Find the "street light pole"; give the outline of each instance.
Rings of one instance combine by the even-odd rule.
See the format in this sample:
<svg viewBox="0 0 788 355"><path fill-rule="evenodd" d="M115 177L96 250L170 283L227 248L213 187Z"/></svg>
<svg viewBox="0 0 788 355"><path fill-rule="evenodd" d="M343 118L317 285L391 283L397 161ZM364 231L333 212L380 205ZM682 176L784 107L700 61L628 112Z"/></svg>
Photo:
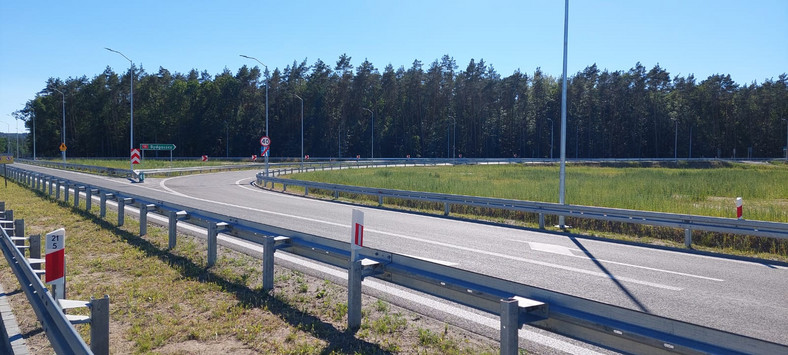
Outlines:
<svg viewBox="0 0 788 355"><path fill-rule="evenodd" d="M561 116L561 151L560 174L559 199L560 204L565 204L565 171L566 149L566 128L567 122L566 115L567 77L567 63L568 41L568 26L569 0L565 0L564 40L563 47L563 66L562 89ZM565 220L563 215L559 217L559 228L563 229L565 226Z"/></svg>
<svg viewBox="0 0 788 355"><path fill-rule="evenodd" d="M10 134L10 127L9 123L5 122L7 126L7 133L6 137L7 143L7 153L10 154L11 152L11 143L10 136L7 134Z"/></svg>
<svg viewBox="0 0 788 355"><path fill-rule="evenodd" d="M786 122L786 145L785 158L787 162L788 160L788 119L784 118L781 120Z"/></svg>
<svg viewBox="0 0 788 355"><path fill-rule="evenodd" d="M299 95L295 94L292 94L301 101L301 168L303 171L304 163L304 124L303 105L304 105L303 100Z"/></svg>
<svg viewBox="0 0 788 355"><path fill-rule="evenodd" d="M269 87L268 78L268 67L258 59L254 57L243 55L242 54L239 56L256 61L265 68L266 87L265 96L266 115L266 119L265 128L266 136L269 136L268 123L268 85ZM269 161L270 149L269 153L265 155L264 160L265 158L265 176L268 176L269 172Z"/></svg>
<svg viewBox="0 0 788 355"><path fill-rule="evenodd" d="M62 94L62 142L65 146L66 139L65 130L65 96L63 92L57 89L54 88L52 89ZM64 150L63 149L62 154L63 163L66 163L66 151ZM35 139L34 141L34 153L35 151ZM34 161L35 159L35 154L34 156Z"/></svg>
<svg viewBox="0 0 788 355"><path fill-rule="evenodd" d="M677 160L677 147L678 137L677 139L678 131L678 120L675 120L675 129L674 148L674 160L678 161Z"/></svg>
<svg viewBox="0 0 788 355"><path fill-rule="evenodd" d="M456 156L456 117L452 117L453 119L453 134L452 143L453 141L452 148L452 158L454 159Z"/></svg>
<svg viewBox="0 0 788 355"><path fill-rule="evenodd" d="M16 123L16 158L19 159L19 142L18 137L19 139L18 124L18 119L15 119Z"/></svg>
<svg viewBox="0 0 788 355"><path fill-rule="evenodd" d="M553 159L554 137L554 122L552 119L548 118L546 118L550 121L551 125L551 136L550 153L550 157L551 161Z"/></svg>
<svg viewBox="0 0 788 355"><path fill-rule="evenodd" d="M130 62L130 67L129 71L130 79L130 153L134 149L134 145L133 141L134 137L133 124L133 61L131 60L122 53L118 51L105 47L106 50L116 53L122 56ZM130 158L129 162L130 164L130 170L133 171L133 164ZM65 152L64 155L65 158Z"/></svg>
<svg viewBox="0 0 788 355"><path fill-rule="evenodd" d="M371 153L371 158L374 159L374 112L367 108L361 108L371 113L371 126L372 130L371 139L372 144Z"/></svg>
<svg viewBox="0 0 788 355"><path fill-rule="evenodd" d="M31 120L32 120L33 130L33 159L35 162L36 158L36 124L35 115L32 115Z"/></svg>

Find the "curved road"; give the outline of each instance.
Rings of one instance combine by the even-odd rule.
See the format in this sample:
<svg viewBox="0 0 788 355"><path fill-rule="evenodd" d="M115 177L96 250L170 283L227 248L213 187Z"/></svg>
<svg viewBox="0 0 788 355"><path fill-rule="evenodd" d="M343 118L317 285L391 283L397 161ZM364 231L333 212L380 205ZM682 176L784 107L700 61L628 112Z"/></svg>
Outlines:
<svg viewBox="0 0 788 355"><path fill-rule="evenodd" d="M194 175L162 179L149 178L143 184L132 184L127 180L94 176L24 165L25 169L39 171L90 184L156 198L289 229L345 241L348 237L352 208L365 211L365 246L416 257L547 289L783 344L788 343L788 268L783 264L760 261L745 261L722 257L707 256L680 250L668 250L581 238L568 235L519 229L328 202L264 190L251 186L255 172L247 171Z"/></svg>

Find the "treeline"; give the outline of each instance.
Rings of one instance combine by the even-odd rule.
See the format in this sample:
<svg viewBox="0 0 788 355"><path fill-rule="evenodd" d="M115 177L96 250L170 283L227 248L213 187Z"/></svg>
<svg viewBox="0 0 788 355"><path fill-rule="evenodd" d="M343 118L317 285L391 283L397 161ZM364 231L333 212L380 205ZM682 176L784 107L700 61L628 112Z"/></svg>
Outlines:
<svg viewBox="0 0 788 355"><path fill-rule="evenodd" d="M505 157L542 158L560 155L560 80L537 69L532 75L518 71L504 78L483 60L473 60L461 71L453 58L447 55L425 67L418 59L408 68L387 66L381 71L366 60L354 68L349 57L343 54L333 66L319 60L310 66L305 61L264 73L257 67L242 66L235 74L228 69L217 75L193 70L183 75L160 68L155 74L134 67L134 143L171 143L177 146L174 156L246 156L260 153L259 138L265 134L265 97L268 84L269 132L273 157L298 157L301 152L301 101L303 97L304 119L304 153L316 157L369 157L372 153L372 117L374 113L374 157ZM673 77L658 65L648 70L639 63L629 70L608 72L593 65L569 78L568 93L567 158L625 158L748 157L783 157L788 109L788 76L784 73L775 81L738 85L727 75L713 75L699 82L691 75ZM93 78L50 79L44 89L15 115L24 118L31 133L35 119L38 156L58 157L62 125L61 92L65 95L66 142L69 156L92 157L126 157L129 153L130 88L129 72L115 73L109 68ZM32 152L32 134L26 143Z"/></svg>

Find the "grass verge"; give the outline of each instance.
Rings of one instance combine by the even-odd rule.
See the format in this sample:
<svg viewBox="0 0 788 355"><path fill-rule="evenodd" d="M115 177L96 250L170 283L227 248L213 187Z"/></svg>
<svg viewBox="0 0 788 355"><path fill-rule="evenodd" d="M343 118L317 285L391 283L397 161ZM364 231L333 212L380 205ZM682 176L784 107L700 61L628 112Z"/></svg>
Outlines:
<svg viewBox="0 0 788 355"><path fill-rule="evenodd" d="M67 297L72 300L110 295L110 352L114 354L131 353L189 354L193 353L276 354L380 354L396 353L463 354L497 353L497 342L364 296L362 326L356 333L346 330L347 313L346 288L281 267L276 268L275 290L270 294L261 292L260 260L221 247L216 266L205 269L205 245L201 241L179 235L178 248L167 250L167 232L150 226L148 236L138 237L139 224L129 218L122 228L115 227L116 216L110 212L104 220L84 210L84 201L80 209L10 183L7 188L1 187L7 208L14 210L16 218L25 218L27 234L43 234L61 227L66 228ZM52 350L15 277L6 263L0 263L0 281L8 294L15 314L32 354L50 354ZM80 334L89 342L89 328L79 325Z"/></svg>
<svg viewBox="0 0 788 355"><path fill-rule="evenodd" d="M567 169L567 201L572 204L724 217L735 217L735 198L741 196L745 202L745 218L788 223L788 165L780 162L772 164L734 164L720 163L689 166L685 163L669 163L665 166L646 166L631 164L612 166L571 165ZM558 180L558 166L498 165L467 165L460 166L351 169L336 171L324 171L290 175L294 179L350 185L546 202L557 202ZM654 244L683 247L684 230L640 225L570 218L565 222L572 227L572 231L580 234ZM704 250L784 261L788 261L788 240L784 240L694 231L693 236L693 247ZM528 227L538 227L538 215L504 210L453 205L450 212L453 216ZM403 209L432 214L443 214L444 204L386 198L384 207ZM377 205L377 198L363 195L340 194L340 200L367 205ZM322 191L312 189L309 195L329 199L336 198L333 191ZM557 216L546 216L546 225L557 225ZM303 189L291 185L287 192L302 195Z"/></svg>

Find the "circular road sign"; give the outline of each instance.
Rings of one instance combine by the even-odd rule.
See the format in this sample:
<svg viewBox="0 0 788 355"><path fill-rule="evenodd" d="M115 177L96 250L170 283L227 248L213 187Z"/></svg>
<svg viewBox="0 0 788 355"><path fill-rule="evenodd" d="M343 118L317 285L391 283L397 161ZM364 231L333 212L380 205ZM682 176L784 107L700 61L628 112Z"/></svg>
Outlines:
<svg viewBox="0 0 788 355"><path fill-rule="evenodd" d="M266 136L263 136L260 140L260 144L265 147L270 146L271 142L270 138Z"/></svg>

